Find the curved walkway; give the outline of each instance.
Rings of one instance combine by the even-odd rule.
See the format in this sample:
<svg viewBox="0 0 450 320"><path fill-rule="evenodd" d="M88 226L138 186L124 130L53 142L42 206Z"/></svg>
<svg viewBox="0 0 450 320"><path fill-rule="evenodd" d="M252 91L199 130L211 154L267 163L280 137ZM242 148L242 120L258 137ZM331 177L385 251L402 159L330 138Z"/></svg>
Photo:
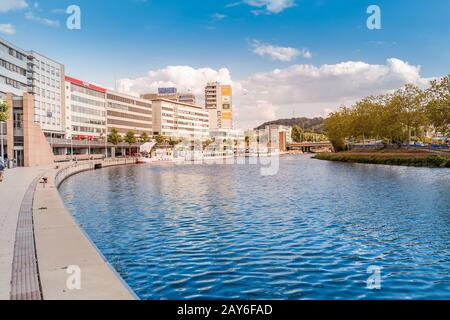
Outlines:
<svg viewBox="0 0 450 320"><path fill-rule="evenodd" d="M38 299L55 300L72 299L95 300L113 300L138 299L134 293L109 264L65 208L57 188L64 179L73 174L102 167L135 163L134 159L111 159L103 161L94 161L75 164L64 164L59 167L20 168L8 170L4 182L0 184L0 300L15 299ZM37 183L46 176L48 184Z"/></svg>
<svg viewBox="0 0 450 320"><path fill-rule="evenodd" d="M114 270L81 229L71 215L65 208L62 200L57 189L58 185L66 178L71 175L83 171L92 170L100 166L109 166L135 163L135 160L118 159L112 160L88 162L75 165L66 165L62 168L49 170L46 174L48 181L47 185L39 184L36 188L33 205L34 228L39 269L43 300L127 300L136 299L135 295L122 279Z"/></svg>

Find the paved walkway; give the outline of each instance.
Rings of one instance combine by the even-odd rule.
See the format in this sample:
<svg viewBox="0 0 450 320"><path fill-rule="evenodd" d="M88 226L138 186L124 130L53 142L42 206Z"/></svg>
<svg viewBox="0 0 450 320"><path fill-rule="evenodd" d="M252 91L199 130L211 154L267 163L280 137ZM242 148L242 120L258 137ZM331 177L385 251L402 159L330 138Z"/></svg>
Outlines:
<svg viewBox="0 0 450 320"><path fill-rule="evenodd" d="M33 167L31 168L18 168L6 170L4 180L0 184L0 300L10 300L10 295L11 283L12 265L15 239L19 210L26 191L32 181L37 177L46 171L51 167Z"/></svg>

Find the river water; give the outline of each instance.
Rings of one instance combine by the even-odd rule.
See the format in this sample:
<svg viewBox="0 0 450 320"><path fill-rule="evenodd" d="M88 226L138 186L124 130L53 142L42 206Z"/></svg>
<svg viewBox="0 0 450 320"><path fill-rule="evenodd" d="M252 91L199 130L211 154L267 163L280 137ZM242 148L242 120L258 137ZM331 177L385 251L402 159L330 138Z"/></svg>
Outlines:
<svg viewBox="0 0 450 320"><path fill-rule="evenodd" d="M280 157L278 174L263 177L257 165L220 164L210 165L147 165L114 167L74 175L61 185L60 192L66 206L99 249L141 299L450 299L450 169L414 168L326 162L301 155Z"/></svg>

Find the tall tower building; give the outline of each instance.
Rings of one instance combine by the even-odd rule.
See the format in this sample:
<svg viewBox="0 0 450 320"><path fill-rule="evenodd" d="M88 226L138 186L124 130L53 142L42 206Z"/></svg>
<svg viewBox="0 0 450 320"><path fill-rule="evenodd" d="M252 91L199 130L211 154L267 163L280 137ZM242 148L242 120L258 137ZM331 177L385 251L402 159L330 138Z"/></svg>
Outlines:
<svg viewBox="0 0 450 320"><path fill-rule="evenodd" d="M208 83L205 89L205 108L209 113L210 129L233 129L232 101L232 89L230 85L223 85L218 82L214 82L212 83Z"/></svg>

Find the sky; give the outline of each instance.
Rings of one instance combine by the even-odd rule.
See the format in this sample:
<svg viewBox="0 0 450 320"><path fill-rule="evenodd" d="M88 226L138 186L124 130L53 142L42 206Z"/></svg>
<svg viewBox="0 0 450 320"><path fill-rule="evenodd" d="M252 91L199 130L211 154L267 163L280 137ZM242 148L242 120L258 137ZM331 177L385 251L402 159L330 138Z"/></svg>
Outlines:
<svg viewBox="0 0 450 320"><path fill-rule="evenodd" d="M343 105L350 105L362 97L396 89L407 83L425 86L430 79L450 74L450 1L444 0L383 0L113 0L0 0L0 37L26 50L34 50L64 64L68 75L109 88L135 94L153 91L162 86L176 86L182 91L195 92L201 104L204 85L209 81L219 81L232 84L236 127L244 129L256 126L265 121L296 116L323 116ZM65 12L70 5L77 5L81 11L81 29L69 30L65 24L70 15ZM367 25L369 5L377 5L381 11L381 29L369 29Z"/></svg>

